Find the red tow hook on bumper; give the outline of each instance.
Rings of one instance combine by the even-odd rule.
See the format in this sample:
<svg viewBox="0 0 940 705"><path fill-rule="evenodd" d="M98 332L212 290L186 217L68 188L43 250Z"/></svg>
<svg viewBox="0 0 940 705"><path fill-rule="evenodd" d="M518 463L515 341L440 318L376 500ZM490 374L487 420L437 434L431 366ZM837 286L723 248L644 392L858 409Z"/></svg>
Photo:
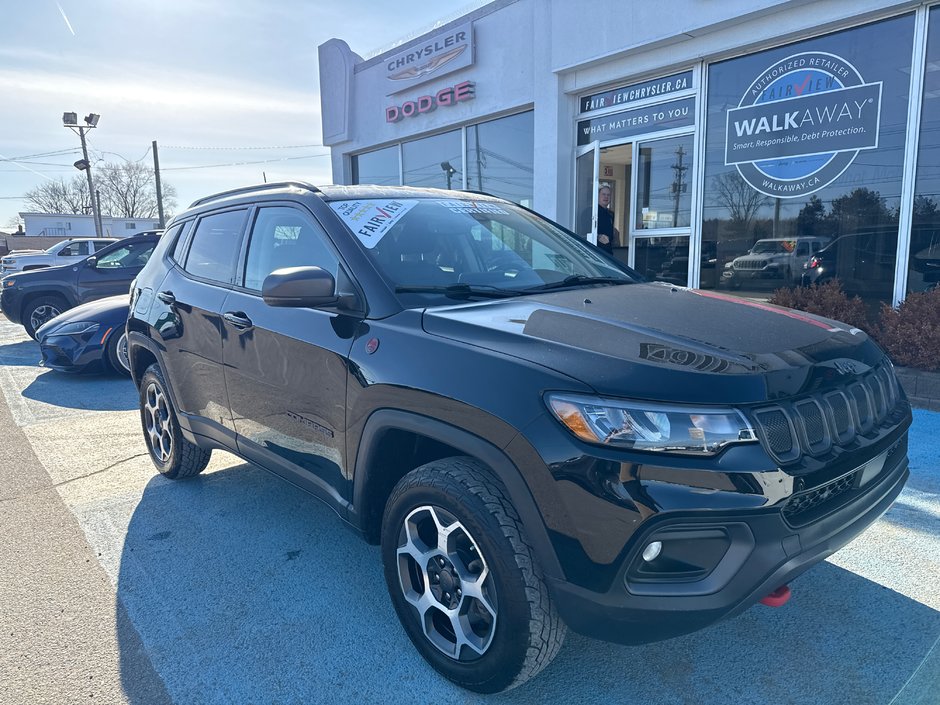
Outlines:
<svg viewBox="0 0 940 705"><path fill-rule="evenodd" d="M760 600L760 603L772 607L781 607L791 598L791 591L787 585L785 585L778 588Z"/></svg>

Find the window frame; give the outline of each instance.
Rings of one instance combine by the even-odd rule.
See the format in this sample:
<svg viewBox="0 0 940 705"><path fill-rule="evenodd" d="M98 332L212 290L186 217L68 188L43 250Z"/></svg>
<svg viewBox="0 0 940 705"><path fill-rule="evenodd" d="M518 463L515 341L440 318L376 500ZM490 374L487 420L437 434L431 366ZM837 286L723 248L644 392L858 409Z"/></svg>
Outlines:
<svg viewBox="0 0 940 705"><path fill-rule="evenodd" d="M182 259L177 259L171 253L171 257L185 276L193 280L227 288L232 288L235 276L227 282L200 276L186 269L186 265L189 259L195 236L202 221L210 217L235 212L243 212L242 221L237 237L237 242L233 244L241 253L245 240L246 225L252 210L251 206L242 204L237 206L205 212L198 215L194 220L186 235L186 240L183 246ZM233 275L237 275L240 259L240 255L236 259Z"/></svg>

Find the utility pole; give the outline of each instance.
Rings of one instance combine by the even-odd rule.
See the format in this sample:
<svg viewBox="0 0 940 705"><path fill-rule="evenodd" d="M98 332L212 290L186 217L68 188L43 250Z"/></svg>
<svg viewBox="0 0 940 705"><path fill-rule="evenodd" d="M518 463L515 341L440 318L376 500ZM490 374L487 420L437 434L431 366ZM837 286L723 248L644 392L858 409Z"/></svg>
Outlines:
<svg viewBox="0 0 940 705"><path fill-rule="evenodd" d="M683 165L683 158L685 154L684 148L680 144L675 153L677 156L677 162L671 166L675 173L674 180L672 184L672 190L674 202L673 227L678 227L678 217L681 195L686 191L687 186L684 182L684 173L689 167Z"/></svg>
<svg viewBox="0 0 940 705"><path fill-rule="evenodd" d="M158 152L157 141L153 139L152 146L154 165L155 181L157 202L159 221L159 226L162 230L165 225L162 192Z"/></svg>
<svg viewBox="0 0 940 705"><path fill-rule="evenodd" d="M91 166L88 156L85 134L86 130L95 128L100 118L98 114L91 113L84 118L85 126L78 125L76 112L65 112L63 116L63 125L79 135L82 147L83 159L74 163L75 168L85 171L88 183L89 195L92 207L96 236L102 238L102 228L99 208L96 203L94 186L91 171Z"/></svg>
<svg viewBox="0 0 940 705"><path fill-rule="evenodd" d="M100 190L96 189L95 192L95 201L97 208L97 212L99 220L99 224L102 232L103 232L103 223L101 223L101 214L102 212L100 198Z"/></svg>

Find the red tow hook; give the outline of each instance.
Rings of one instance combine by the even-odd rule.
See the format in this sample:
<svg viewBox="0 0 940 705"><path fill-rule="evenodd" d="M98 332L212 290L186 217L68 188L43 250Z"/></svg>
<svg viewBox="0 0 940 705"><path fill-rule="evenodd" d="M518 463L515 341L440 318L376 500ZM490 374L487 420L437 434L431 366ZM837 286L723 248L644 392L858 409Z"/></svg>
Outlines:
<svg viewBox="0 0 940 705"><path fill-rule="evenodd" d="M760 600L760 603L772 607L781 607L791 598L791 590L787 585L783 585L772 592Z"/></svg>

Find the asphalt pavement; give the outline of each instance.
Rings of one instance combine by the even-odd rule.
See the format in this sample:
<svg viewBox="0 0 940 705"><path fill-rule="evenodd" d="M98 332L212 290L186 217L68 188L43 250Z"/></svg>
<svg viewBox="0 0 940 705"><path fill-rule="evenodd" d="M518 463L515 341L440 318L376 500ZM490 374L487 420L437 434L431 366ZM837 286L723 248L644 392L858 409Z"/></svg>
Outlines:
<svg viewBox="0 0 940 705"><path fill-rule="evenodd" d="M782 609L757 606L738 617L691 635L646 646L617 646L570 634L557 660L533 681L503 695L479 696L457 688L433 672L416 653L398 623L385 589L378 548L365 544L315 499L233 455L215 451L208 471L191 480L176 483L159 477L148 459L139 426L136 391L124 377L64 375L37 367L38 349L16 325L0 324L0 703L264 704L269 703L603 703L725 705L733 704L940 705L940 413L916 410L910 445L911 480L889 513L851 544L792 583L793 597Z"/></svg>

